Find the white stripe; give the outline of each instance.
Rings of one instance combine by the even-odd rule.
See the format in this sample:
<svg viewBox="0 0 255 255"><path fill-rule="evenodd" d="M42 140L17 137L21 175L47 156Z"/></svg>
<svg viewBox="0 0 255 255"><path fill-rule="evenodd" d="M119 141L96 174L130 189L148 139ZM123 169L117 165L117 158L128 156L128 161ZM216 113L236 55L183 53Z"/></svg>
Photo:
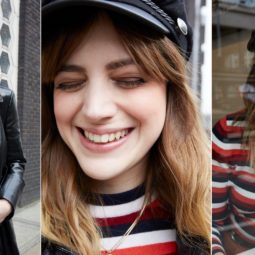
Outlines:
<svg viewBox="0 0 255 255"><path fill-rule="evenodd" d="M222 251L223 253L225 251L223 247L221 245L217 244L212 244L212 248L213 248L217 249L216 248L218 249L219 247ZM213 249L213 250L214 250L215 249Z"/></svg>
<svg viewBox="0 0 255 255"><path fill-rule="evenodd" d="M224 143L220 140L213 134L212 135L212 139L215 144L222 149L227 150L232 150L236 149L240 150L241 148L241 144L239 143Z"/></svg>
<svg viewBox="0 0 255 255"><path fill-rule="evenodd" d="M101 218L118 217L123 216L140 211L142 208L142 204L143 206L145 196L144 195L141 197L128 203L121 204L108 206L96 205L90 205L90 211L93 218ZM156 199L156 195L152 195L152 202Z"/></svg>
<svg viewBox="0 0 255 255"><path fill-rule="evenodd" d="M220 237L220 231L218 230L219 229L213 226L212 228L212 232L216 232ZM215 234L211 234L214 236L219 237Z"/></svg>
<svg viewBox="0 0 255 255"><path fill-rule="evenodd" d="M117 248L119 249L124 248L128 248L140 246L147 245L162 243L171 242L176 240L176 230L174 229L170 229L168 230L164 230L154 231L143 233L134 234L127 236L123 243ZM105 238L101 239L101 243L102 249L110 250L120 239L122 237L112 237L108 238Z"/></svg>
<svg viewBox="0 0 255 255"><path fill-rule="evenodd" d="M227 126L240 127L245 127L246 125L246 121L239 121L227 120L226 123Z"/></svg>
<svg viewBox="0 0 255 255"><path fill-rule="evenodd" d="M251 192L242 188L239 186L238 186L231 182L235 191L237 192L242 196L246 198L252 199L255 200L255 192Z"/></svg>
<svg viewBox="0 0 255 255"><path fill-rule="evenodd" d="M227 205L227 200L226 202L218 203L213 203L212 206L213 209L221 208L222 206L222 208L225 207L226 203Z"/></svg>
<svg viewBox="0 0 255 255"><path fill-rule="evenodd" d="M254 171L252 167L250 166L244 166L234 165L235 168L233 169L236 171L244 171L250 173L254 173ZM213 165L216 166L220 167L227 170L228 169L234 166L226 163L222 163L217 161L213 159L212 162Z"/></svg>
<svg viewBox="0 0 255 255"><path fill-rule="evenodd" d="M213 180L212 185L212 187L215 188L225 188L226 187L227 189L228 185L228 180L225 182L214 182Z"/></svg>
<svg viewBox="0 0 255 255"><path fill-rule="evenodd" d="M222 168L227 169L229 168L229 164L219 162L213 159L212 162L213 165L218 166Z"/></svg>
<svg viewBox="0 0 255 255"><path fill-rule="evenodd" d="M121 204L108 206L94 205L90 205L90 211L93 217L96 218L102 218L117 217L127 215L131 213L137 212L137 211L141 210L142 205L143 205L145 195L141 197L128 203Z"/></svg>
<svg viewBox="0 0 255 255"><path fill-rule="evenodd" d="M247 217L249 217L249 221L255 222L255 218L252 218L246 215L253 214L255 213L255 211L252 211L250 212L246 210L248 209L244 210L243 210L239 208L235 205L232 205L238 213L238 217L242 217L247 219Z"/></svg>
<svg viewBox="0 0 255 255"><path fill-rule="evenodd" d="M233 214L231 214L230 217L234 226L236 227L234 228L237 228L242 234L243 235L247 238L253 241L255 241L255 236L250 235L250 234L243 230L238 222L237 223ZM243 224L243 226L244 228L246 224Z"/></svg>

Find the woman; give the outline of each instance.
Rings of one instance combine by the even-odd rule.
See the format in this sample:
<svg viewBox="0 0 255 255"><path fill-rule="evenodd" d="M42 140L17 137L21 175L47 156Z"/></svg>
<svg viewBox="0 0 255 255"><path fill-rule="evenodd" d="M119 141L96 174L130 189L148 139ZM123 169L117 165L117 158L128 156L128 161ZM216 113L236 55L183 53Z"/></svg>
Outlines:
<svg viewBox="0 0 255 255"><path fill-rule="evenodd" d="M13 92L9 89L0 85L0 157L0 254L11 255L17 255L19 254L14 233L13 231L12 224L10 220L14 214L14 209L18 198L24 186L23 175L25 160L22 151L20 139L20 132L19 130L18 119Z"/></svg>
<svg viewBox="0 0 255 255"><path fill-rule="evenodd" d="M210 225L209 220L209 172L207 140L202 129L192 95L186 83L184 58L189 59L191 47L191 30L186 24L186 15L182 1L173 1L165 6L157 6L151 1L75 1L47 1L43 6L42 36L43 40L42 75L42 191L43 217L42 230L44 237L43 254L101 254L138 254L209 254Z"/></svg>
<svg viewBox="0 0 255 255"><path fill-rule="evenodd" d="M255 138L254 134L255 128L255 58L253 58L252 67L245 85L240 86L240 90L245 106L243 110L228 115L217 122L213 130L213 226L213 254L237 254L241 252L255 248L255 233L254 229L255 201ZM255 47L254 41L255 36L254 31L248 44L248 50L255 52Z"/></svg>

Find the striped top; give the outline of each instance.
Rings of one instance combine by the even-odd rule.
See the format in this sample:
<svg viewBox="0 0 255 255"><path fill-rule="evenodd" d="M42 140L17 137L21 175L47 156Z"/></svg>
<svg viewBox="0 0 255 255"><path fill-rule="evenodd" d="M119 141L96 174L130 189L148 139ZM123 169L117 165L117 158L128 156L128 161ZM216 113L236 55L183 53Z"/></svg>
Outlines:
<svg viewBox="0 0 255 255"><path fill-rule="evenodd" d="M222 243L221 234L227 230L234 230L238 238L247 242L255 247L255 172L249 164L249 155L247 147L241 143L245 125L245 112L241 111L237 113L230 114L217 122L213 129L213 142L212 146L213 154L213 182L212 186L213 194L213 230L212 241L213 245L212 250L214 255L218 251L225 252Z"/></svg>
<svg viewBox="0 0 255 255"><path fill-rule="evenodd" d="M172 255L177 254L176 233L173 222L170 218L168 213L163 209L158 199L154 198L146 207L138 223L129 235L127 236L116 250L112 252L112 255L142 255L146 254L151 255ZM126 192L115 194L105 195L100 195L104 206L100 205L91 205L90 208L91 213L101 230L102 234L101 242L102 246L102 254L107 254L106 250L109 251L120 239L135 220L139 214L144 202L144 195L145 191L143 186L140 186L132 190Z"/></svg>

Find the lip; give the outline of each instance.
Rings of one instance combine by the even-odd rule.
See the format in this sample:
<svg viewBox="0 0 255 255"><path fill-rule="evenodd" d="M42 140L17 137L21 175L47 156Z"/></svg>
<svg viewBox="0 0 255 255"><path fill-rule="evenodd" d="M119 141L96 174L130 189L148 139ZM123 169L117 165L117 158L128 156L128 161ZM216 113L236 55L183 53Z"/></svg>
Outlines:
<svg viewBox="0 0 255 255"><path fill-rule="evenodd" d="M83 135L81 133L81 128L78 127L76 128L79 135L80 140L82 145L88 150L95 153L106 153L116 149L123 145L129 138L131 133L133 132L134 128L113 129L99 129L101 130L95 129L82 129L95 134L101 135L105 134L114 133L123 130L129 130L128 134L122 138L118 140L107 143L95 143L89 140Z"/></svg>

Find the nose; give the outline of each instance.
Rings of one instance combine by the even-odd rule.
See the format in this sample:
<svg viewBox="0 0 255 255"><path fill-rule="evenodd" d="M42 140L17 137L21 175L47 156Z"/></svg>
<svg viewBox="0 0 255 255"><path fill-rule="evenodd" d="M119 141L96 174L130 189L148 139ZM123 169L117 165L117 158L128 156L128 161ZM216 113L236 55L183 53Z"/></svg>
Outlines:
<svg viewBox="0 0 255 255"><path fill-rule="evenodd" d="M117 112L117 104L115 103L114 92L111 88L111 87L105 80L103 81L99 81L89 82L89 84L87 84L87 87L84 92L84 99L82 108L82 112L86 117L89 120L96 123L103 121L105 121L114 117Z"/></svg>

